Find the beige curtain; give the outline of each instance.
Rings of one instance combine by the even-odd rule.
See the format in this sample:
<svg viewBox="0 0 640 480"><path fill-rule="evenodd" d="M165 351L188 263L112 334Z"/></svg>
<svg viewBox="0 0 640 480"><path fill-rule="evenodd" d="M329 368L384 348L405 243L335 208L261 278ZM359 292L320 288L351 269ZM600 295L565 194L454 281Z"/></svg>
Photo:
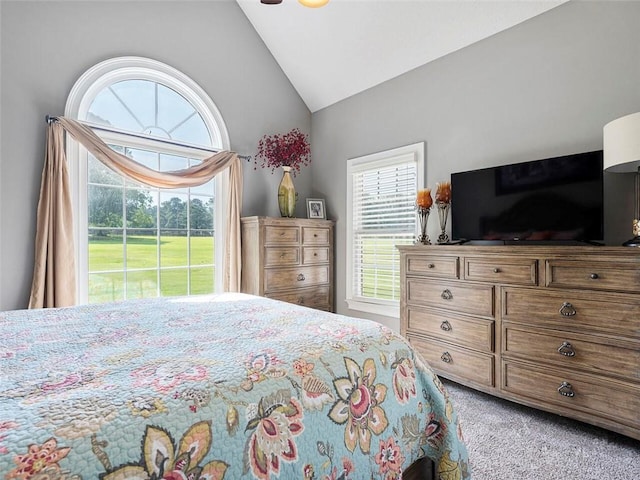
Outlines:
<svg viewBox="0 0 640 480"><path fill-rule="evenodd" d="M36 308L74 305L76 301L75 266L73 240L73 222L69 180L65 155L63 128L58 124L49 124L47 131L45 162L42 177L39 203L37 213L37 228L35 246L35 262L29 308Z"/></svg>
<svg viewBox="0 0 640 480"><path fill-rule="evenodd" d="M46 163L43 177L38 216L34 277L29 308L75 305L75 274L72 235L73 225L63 140L64 129L93 155L111 169L120 174L143 184L160 188L176 188L197 186L207 182L226 168L230 168L228 206L226 229L224 275L224 291L240 291L240 223L242 192L242 165L236 153L225 151L214 154L198 165L179 171L159 172L144 166L114 151L107 145L88 127L77 121L63 117L59 117L48 126ZM60 206L60 211L51 212L50 203ZM62 241L66 247L51 250ZM72 285L72 288L60 288L62 284ZM55 176L50 175L54 167L56 171ZM57 231L66 232L59 237ZM54 296L48 292L61 292ZM51 228L52 221L56 228Z"/></svg>

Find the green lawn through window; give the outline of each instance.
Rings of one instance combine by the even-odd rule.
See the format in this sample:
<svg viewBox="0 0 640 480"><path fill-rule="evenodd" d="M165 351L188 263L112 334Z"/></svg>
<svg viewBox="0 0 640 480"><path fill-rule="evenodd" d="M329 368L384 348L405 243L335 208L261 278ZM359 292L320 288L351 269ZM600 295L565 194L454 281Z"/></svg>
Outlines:
<svg viewBox="0 0 640 480"><path fill-rule="evenodd" d="M94 303L125 299L125 278L124 267L125 249L127 266L126 283L126 298L155 297L158 291L158 267L160 267L159 280L159 288L161 295L166 296L213 293L215 272L214 261L214 238L210 236L161 236L159 243L157 237L139 235L126 237L126 247L122 236L116 235L90 237L89 242L89 302Z"/></svg>

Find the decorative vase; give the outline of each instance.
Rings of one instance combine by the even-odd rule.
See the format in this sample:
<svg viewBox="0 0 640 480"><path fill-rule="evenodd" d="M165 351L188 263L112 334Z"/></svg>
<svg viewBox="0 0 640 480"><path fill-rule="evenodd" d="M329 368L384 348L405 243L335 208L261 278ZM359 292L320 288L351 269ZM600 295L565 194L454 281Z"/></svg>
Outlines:
<svg viewBox="0 0 640 480"><path fill-rule="evenodd" d="M283 172L283 176L278 188L278 203L280 212L282 217L295 217L295 207L297 198L297 194L291 177L291 167L287 166L282 166Z"/></svg>
<svg viewBox="0 0 640 480"><path fill-rule="evenodd" d="M424 207L417 207L417 210L421 233L417 239L416 243L420 243L424 245L430 245L431 243L430 239L426 232L427 230L427 225L430 212L430 208Z"/></svg>
<svg viewBox="0 0 640 480"><path fill-rule="evenodd" d="M445 233L447 223L448 215L450 208L451 203L445 202L436 201L436 205L438 210L439 221L441 230L440 236L439 234L437 241L440 244L449 242L449 236Z"/></svg>

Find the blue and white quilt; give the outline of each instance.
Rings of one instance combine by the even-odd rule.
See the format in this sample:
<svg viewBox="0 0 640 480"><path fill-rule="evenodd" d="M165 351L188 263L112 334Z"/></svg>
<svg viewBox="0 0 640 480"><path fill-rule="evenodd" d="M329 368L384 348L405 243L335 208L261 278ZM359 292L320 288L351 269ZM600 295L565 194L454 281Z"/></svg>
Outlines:
<svg viewBox="0 0 640 480"><path fill-rule="evenodd" d="M151 299L54 309L0 312L0 479L46 480L115 479L332 479L397 479L412 462L425 455L435 460L441 480L470 479L467 453L451 402L437 377L403 338L377 323L338 315L238 293L211 296Z"/></svg>

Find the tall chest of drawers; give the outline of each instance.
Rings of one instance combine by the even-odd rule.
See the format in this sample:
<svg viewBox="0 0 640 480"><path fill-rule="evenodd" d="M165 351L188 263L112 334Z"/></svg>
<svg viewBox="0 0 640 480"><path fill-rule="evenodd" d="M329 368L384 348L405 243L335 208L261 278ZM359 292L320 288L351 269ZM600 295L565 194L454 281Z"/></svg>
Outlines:
<svg viewBox="0 0 640 480"><path fill-rule="evenodd" d="M550 246L401 246L401 331L421 353L439 375L488 393L607 428L640 439L640 250L626 247Z"/></svg>
<svg viewBox="0 0 640 480"><path fill-rule="evenodd" d="M334 222L327 220L314 220L291 218L247 217L241 219L242 251L242 275L241 286L242 292L263 296L301 305L333 312L334 295L333 266L334 250Z"/></svg>

